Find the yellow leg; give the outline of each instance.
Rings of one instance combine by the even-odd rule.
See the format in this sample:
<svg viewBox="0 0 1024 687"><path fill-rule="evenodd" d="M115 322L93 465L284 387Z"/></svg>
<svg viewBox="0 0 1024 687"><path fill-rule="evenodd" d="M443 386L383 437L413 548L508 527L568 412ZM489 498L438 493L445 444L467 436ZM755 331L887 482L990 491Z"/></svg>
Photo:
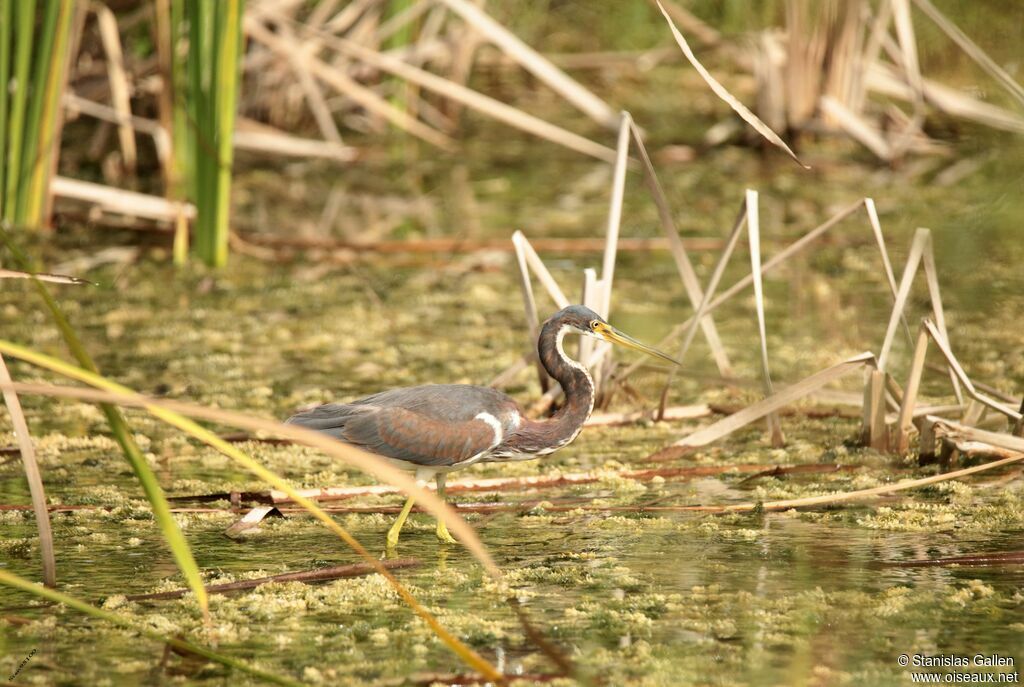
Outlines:
<svg viewBox="0 0 1024 687"><path fill-rule="evenodd" d="M456 539L450 534L443 519L438 519L436 533L438 539L443 543L454 544L458 543ZM445 485L446 477L444 473L438 473L436 477L437 489L437 494L443 501L445 497Z"/></svg>
<svg viewBox="0 0 1024 687"><path fill-rule="evenodd" d="M392 549L396 547L399 540L401 530L405 523L414 504L414 499L410 496L406 501L398 517L388 532L386 540L387 549Z"/></svg>

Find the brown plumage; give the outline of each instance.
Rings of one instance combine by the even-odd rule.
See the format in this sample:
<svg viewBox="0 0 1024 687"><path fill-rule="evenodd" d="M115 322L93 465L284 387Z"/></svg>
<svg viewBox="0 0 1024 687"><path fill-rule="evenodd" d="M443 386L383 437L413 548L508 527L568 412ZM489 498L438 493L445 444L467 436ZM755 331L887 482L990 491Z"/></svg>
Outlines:
<svg viewBox="0 0 1024 687"><path fill-rule="evenodd" d="M446 472L482 461L523 460L550 453L574 441L593 409L594 385L584 366L565 355L562 341L568 333L577 333L629 346L671 360L614 329L598 315L584 306L574 305L559 311L544 323L538 341L538 356L547 373L562 386L566 402L551 418L541 421L530 420L512 398L494 389L468 385L428 385L384 391L349 403L322 405L291 417L287 422L314 429L379 455L404 468L416 470L418 481L437 476L440 493ZM447 541L449 537L441 522L437 535ZM393 528L388 540L397 542L397 530ZM395 525L400 529L408 507Z"/></svg>

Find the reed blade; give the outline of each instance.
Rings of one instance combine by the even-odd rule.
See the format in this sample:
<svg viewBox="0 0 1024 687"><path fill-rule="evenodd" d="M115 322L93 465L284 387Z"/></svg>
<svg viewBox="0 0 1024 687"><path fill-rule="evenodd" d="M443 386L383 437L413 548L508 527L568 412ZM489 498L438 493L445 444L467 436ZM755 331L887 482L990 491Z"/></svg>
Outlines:
<svg viewBox="0 0 1024 687"><path fill-rule="evenodd" d="M788 145L769 127L762 121L713 77L710 73L698 60L687 42L660 1L656 0L658 6L683 54L698 73L716 95L725 102L746 122L767 140L784 151L798 164L807 169L811 168L802 162Z"/></svg>
<svg viewBox="0 0 1024 687"><path fill-rule="evenodd" d="M646 183L658 210L660 223L668 241L670 250L692 306L696 310L705 298L692 263L681 239L665 194L643 141L642 133L632 121L631 129L633 140L639 152ZM729 359L720 338L712 316L706 315L700 321L703 332L720 373L724 377L732 377L733 373Z"/></svg>
<svg viewBox="0 0 1024 687"><path fill-rule="evenodd" d="M770 371L766 332L766 324L761 265L761 257L758 192L748 189L746 193L747 226L751 261L751 268L760 342L761 363L766 397L770 397L774 392ZM785 441L778 414L773 411L766 417L773 447L781 447Z"/></svg>

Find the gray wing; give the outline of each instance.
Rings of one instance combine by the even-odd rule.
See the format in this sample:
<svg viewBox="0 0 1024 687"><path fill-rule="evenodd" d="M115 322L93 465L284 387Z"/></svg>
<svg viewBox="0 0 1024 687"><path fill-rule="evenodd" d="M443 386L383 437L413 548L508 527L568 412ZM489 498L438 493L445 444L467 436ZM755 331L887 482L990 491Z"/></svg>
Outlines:
<svg viewBox="0 0 1024 687"><path fill-rule="evenodd" d="M494 448L519 424L519 409L511 398L493 389L466 385L429 385L417 387L397 389L373 395L348 404L326 404L294 416L286 422L317 430L377 454L425 466L448 466L455 465Z"/></svg>

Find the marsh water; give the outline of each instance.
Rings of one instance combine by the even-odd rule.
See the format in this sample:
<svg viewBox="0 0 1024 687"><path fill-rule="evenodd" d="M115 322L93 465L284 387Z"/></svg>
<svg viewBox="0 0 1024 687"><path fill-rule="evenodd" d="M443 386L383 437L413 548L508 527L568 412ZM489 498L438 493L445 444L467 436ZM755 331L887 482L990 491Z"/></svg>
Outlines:
<svg viewBox="0 0 1024 687"><path fill-rule="evenodd" d="M940 468L858 446L859 408L824 417L785 416L786 447L771 449L760 423L670 464L644 462L648 455L714 418L586 429L571 446L537 462L475 466L455 478L592 472L598 480L581 486L454 495L455 503L528 503L494 513L466 513L541 632L573 660L583 680L610 685L903 685L912 678L899 656L1003 656L1015 665L947 669L958 674L1019 672L1024 656L1024 568L1018 565L905 567L906 561L1019 550L1024 529L1024 480L1014 468L832 508L736 515L640 509L649 505L725 504L851 490L934 473ZM529 348L513 259L507 251L393 256L297 255L271 260L238 254L225 272L173 268L164 237L146 238L133 261L95 264L101 249L141 243L138 234L67 224L55 239L22 239L49 271L69 271L97 282L97 287L52 287L105 375L142 392L282 419L304 404L348 399L393 386L432 382L488 383ZM759 190L766 257L861 196L874 197L899 276L915 228L931 228L953 349L972 378L1019 397L1024 387L1022 243L1024 156L1020 139L966 127L951 154L884 168L846 141L824 140L807 145L808 173L778 156L738 145L709 149L690 162L655 161L685 239L724 239L747 187ZM239 223L255 231L317 235L333 192L345 208L326 228L335 236L506 238L517 228L531 237L602 237L608 206L609 167L476 121L460 157L440 157L406 142L353 168L240 160L236 201ZM53 503L94 507L53 514L60 588L166 633L203 636L194 601L126 602L128 595L183 587L137 483L94 406L24 397L49 497ZM210 600L220 651L311 684L422 684L468 671L376 576L313 585L271 585ZM862 350L879 350L892 299L862 210L766 279L768 343L775 382L790 383ZM7 677L29 656L16 684L250 684L250 678L187 656L166 656L160 644L0 588L0 676ZM405 528L398 553L420 564L396 573L445 626L507 672L540 684L559 672L523 631L499 590L464 549L437 544L429 515L414 514ZM177 516L209 583L357 562L357 556L313 519L292 511L238 540L223 533L241 515L222 499ZM742 406L761 395L755 312L749 291L715 313L740 383L722 381L699 337L671 388L670 403ZM610 320L638 338L654 343L692 312L669 253L659 250L620 254ZM126 414L169 496L267 489L241 468L138 411ZM632 109L656 151L695 140L722 112L696 83L655 70ZM306 448L246 442L243 447L268 467L303 487L370 484L369 478ZM2 337L63 357L62 342L29 285L5 280L0 297ZM5 509L0 512L0 566L33 580L39 573L32 513ZM698 478L627 479L616 474L632 467L794 465L845 465L846 471L757 476L746 468ZM637 177L629 180L622 236L658 237L657 212ZM657 401L665 370L650 366L630 378L636 394L615 396L609 411L645 410ZM600 267L600 253L543 254L566 292L578 293L583 267ZM373 551L381 547L393 514L351 512L335 516ZM0 457L0 504L29 503L18 459ZM540 394L533 370L524 370L506 389L524 405ZM720 249L706 241L691 256L706 281ZM941 374L926 377L925 396L938 403L953 397ZM898 380L906 376L911 345L900 335L891 367ZM920 278L910 305L912 324L927 313L927 292ZM398 495L356 498L342 505L399 506ZM16 380L52 380L45 373L11 362ZM750 267L742 249L727 272L728 285ZM608 87L619 95L636 88L626 73ZM553 117L572 118L557 103L541 102ZM5 415L0 444L15 443Z"/></svg>

